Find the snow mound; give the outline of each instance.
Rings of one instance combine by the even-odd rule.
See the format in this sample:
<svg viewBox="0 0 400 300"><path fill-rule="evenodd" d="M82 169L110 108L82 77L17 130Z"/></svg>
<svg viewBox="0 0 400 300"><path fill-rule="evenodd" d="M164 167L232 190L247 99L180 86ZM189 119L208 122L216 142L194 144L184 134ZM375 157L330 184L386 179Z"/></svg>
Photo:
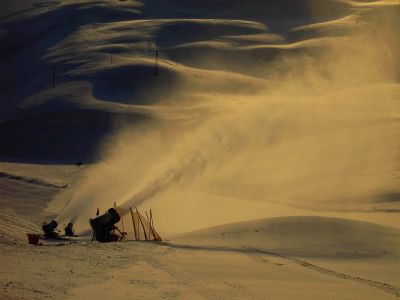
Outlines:
<svg viewBox="0 0 400 300"><path fill-rule="evenodd" d="M310 216L308 217L282 217L227 224L176 236L172 241L181 244L199 245L213 247L255 248L284 255L307 257L330 257L345 258L368 257L398 257L400 253L400 230L372 223L336 218Z"/></svg>

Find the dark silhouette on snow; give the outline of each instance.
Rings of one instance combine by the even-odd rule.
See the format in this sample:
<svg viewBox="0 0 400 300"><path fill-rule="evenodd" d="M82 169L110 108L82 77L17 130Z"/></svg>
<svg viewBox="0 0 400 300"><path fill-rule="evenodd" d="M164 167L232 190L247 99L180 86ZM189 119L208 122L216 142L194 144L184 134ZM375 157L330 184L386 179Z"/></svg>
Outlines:
<svg viewBox="0 0 400 300"><path fill-rule="evenodd" d="M72 237L77 235L74 234L73 223L70 222L64 229L65 233L65 237L66 236Z"/></svg>
<svg viewBox="0 0 400 300"><path fill-rule="evenodd" d="M106 213L93 219L90 219L89 222L94 232L94 236L98 242L108 242L119 241L123 239L125 233L121 231L114 225L120 221L120 217L118 213L114 208L110 208Z"/></svg>
<svg viewBox="0 0 400 300"><path fill-rule="evenodd" d="M43 224L42 229L44 233L44 237L50 239L60 239L59 233L57 230L58 223L54 220L51 221L51 222L47 224Z"/></svg>

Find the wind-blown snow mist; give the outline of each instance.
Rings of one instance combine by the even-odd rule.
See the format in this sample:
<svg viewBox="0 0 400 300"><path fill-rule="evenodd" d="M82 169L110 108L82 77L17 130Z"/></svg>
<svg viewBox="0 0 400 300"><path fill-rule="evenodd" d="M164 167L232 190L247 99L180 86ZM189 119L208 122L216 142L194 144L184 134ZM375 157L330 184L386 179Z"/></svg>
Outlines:
<svg viewBox="0 0 400 300"><path fill-rule="evenodd" d="M168 102L181 109L174 116L165 118L163 114L139 125L120 126L118 133L104 144L102 162L87 168L85 178L75 184L67 196L69 201L60 214L59 220L71 219L87 227L87 219L93 216L97 206L106 211L115 202L122 206L129 205L146 207L148 201L156 199L159 218L172 201L170 191L189 191L202 193L204 206L212 208L214 203L206 197L210 193L267 203L278 203L311 210L342 211L372 211L398 208L398 201L388 201L400 193L399 182L400 87L399 82L399 11L397 6L373 10L371 5L370 10L364 11L345 36L314 40L316 46L310 52L278 56L263 66L268 70L266 78L253 78L266 83L263 89L239 95L227 88L225 92L195 91L185 82ZM196 223L196 209L178 213L193 215ZM228 212L221 211L221 223L229 218ZM221 72L222 76L235 76ZM182 200L190 204L191 198Z"/></svg>

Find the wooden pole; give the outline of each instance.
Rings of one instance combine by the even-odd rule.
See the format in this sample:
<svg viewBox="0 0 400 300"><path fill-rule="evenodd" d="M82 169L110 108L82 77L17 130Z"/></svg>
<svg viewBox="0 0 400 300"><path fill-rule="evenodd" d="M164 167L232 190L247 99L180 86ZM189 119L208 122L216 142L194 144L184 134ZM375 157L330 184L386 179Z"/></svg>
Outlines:
<svg viewBox="0 0 400 300"><path fill-rule="evenodd" d="M150 229L148 230L150 230L149 234L149 238L151 238L150 232L152 235L153 233L153 238L155 239L154 231L153 230L151 225L149 216L148 215L147 211L145 211L147 221L148 221Z"/></svg>
<svg viewBox="0 0 400 300"><path fill-rule="evenodd" d="M152 210L150 208L150 217L152 226L154 229L154 226L152 214Z"/></svg>
<svg viewBox="0 0 400 300"><path fill-rule="evenodd" d="M156 233L154 225L154 221L152 213L152 211L150 208L150 217L152 226L153 232L155 239L155 240L160 241L161 241L161 237L158 234L158 232L156 237Z"/></svg>
<svg viewBox="0 0 400 300"><path fill-rule="evenodd" d="M141 214L140 216L139 212L137 208L136 209L138 216L139 219L142 226L144 233L146 242L148 240L145 228L144 229L144 225L141 219Z"/></svg>
<svg viewBox="0 0 400 300"><path fill-rule="evenodd" d="M137 225L136 223L137 227L138 236L139 240L141 240L140 237L140 226L139 228L140 222L139 215L137 212Z"/></svg>
<svg viewBox="0 0 400 300"><path fill-rule="evenodd" d="M155 59L154 72L154 76L158 76L158 50L156 50L155 55Z"/></svg>
<svg viewBox="0 0 400 300"><path fill-rule="evenodd" d="M146 219L149 223L150 224L150 220L149 220L149 217L147 211L145 211L145 214L146 214ZM151 226L151 225L150 225Z"/></svg>
<svg viewBox="0 0 400 300"><path fill-rule="evenodd" d="M125 236L126 236L125 232L124 225L123 217L121 215L121 219L123 234L123 239L125 243L126 239Z"/></svg>
<svg viewBox="0 0 400 300"><path fill-rule="evenodd" d="M130 209L132 220L134 231L135 238L136 242L138 240L137 236L135 223L134 218L134 214L131 207L130 208Z"/></svg>
<svg viewBox="0 0 400 300"><path fill-rule="evenodd" d="M55 68L53 65L52 70L52 86L54 89L55 85Z"/></svg>

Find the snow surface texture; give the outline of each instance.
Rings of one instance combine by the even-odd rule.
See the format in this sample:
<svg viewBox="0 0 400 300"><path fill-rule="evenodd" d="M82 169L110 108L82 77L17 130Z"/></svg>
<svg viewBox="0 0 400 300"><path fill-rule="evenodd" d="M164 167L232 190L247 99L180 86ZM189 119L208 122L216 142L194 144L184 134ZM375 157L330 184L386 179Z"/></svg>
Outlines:
<svg viewBox="0 0 400 300"><path fill-rule="evenodd" d="M399 231L400 191L399 187L400 53L400 2L395 0L372 1L326 0L248 0L169 0L125 1L109 0L17 1L3 0L0 11L0 185L1 298L13 299L72 298L129 298L135 295L145 298L221 298L390 299L399 295ZM157 230L172 240L162 246L122 244L101 245L74 244L59 250L47 247L33 248L26 244L26 232L39 232L42 221L56 218L60 225L73 221L79 233L88 233L88 218L93 217L97 207L104 211L116 202L121 206L137 206L141 209L153 208ZM199 230L203 231L176 236L171 234Z"/></svg>

